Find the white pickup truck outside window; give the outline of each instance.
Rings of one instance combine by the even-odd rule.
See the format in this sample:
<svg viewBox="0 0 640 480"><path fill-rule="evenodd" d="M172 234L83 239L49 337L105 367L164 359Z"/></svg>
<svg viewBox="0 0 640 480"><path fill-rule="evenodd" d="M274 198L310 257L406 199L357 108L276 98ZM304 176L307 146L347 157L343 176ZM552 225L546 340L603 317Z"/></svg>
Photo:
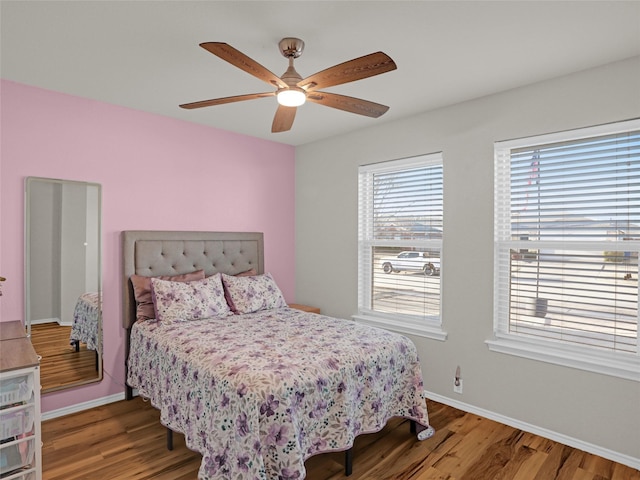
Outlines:
<svg viewBox="0 0 640 480"><path fill-rule="evenodd" d="M440 307L441 303L441 267L443 203L443 177L442 154L438 153L363 166L359 170L359 312L353 317L358 321L398 331L444 340L447 336L441 329Z"/></svg>

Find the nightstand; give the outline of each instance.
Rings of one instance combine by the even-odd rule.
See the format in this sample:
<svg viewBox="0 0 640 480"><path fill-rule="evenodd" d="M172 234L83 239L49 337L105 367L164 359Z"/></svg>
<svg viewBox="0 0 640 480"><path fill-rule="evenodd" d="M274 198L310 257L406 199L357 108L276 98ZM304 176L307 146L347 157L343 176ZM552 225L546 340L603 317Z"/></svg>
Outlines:
<svg viewBox="0 0 640 480"><path fill-rule="evenodd" d="M289 304L287 305L291 308L296 309L307 312L313 313L320 314L320 308L299 304Z"/></svg>

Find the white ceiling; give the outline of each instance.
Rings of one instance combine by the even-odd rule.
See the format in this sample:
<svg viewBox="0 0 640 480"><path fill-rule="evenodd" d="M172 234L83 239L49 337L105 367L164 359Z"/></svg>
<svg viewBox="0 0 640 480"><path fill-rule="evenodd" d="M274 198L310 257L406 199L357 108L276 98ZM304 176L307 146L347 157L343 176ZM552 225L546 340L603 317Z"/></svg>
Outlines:
<svg viewBox="0 0 640 480"><path fill-rule="evenodd" d="M299 145L535 82L640 55L640 1L289 1L1 1L1 76L5 79L288 144ZM310 103L300 107L291 131L277 134L269 132L277 101L273 97L194 110L179 109L178 104L219 97L270 91L269 86L199 47L200 42L219 41L228 43L280 76L287 69L287 60L278 52L278 40L290 36L302 38L306 45L304 53L295 63L297 71L304 77L328 67L381 49L399 65L396 71L325 90L390 105L390 110L377 120Z"/></svg>

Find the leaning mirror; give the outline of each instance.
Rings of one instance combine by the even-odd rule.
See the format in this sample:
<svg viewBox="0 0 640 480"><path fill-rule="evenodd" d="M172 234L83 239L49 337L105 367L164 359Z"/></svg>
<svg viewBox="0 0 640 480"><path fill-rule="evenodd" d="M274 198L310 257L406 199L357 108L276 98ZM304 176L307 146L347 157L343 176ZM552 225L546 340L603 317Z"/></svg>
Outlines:
<svg viewBox="0 0 640 480"><path fill-rule="evenodd" d="M101 186L95 183L28 177L26 181L25 216L25 321L27 332L37 353L41 358L41 384L43 393L60 390L102 380L102 370L101 225Z"/></svg>

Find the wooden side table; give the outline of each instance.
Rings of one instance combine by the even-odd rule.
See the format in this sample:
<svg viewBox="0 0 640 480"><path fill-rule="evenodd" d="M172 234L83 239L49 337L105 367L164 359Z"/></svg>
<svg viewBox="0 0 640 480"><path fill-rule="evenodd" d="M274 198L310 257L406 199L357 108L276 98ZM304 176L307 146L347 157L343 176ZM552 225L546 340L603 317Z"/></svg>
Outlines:
<svg viewBox="0 0 640 480"><path fill-rule="evenodd" d="M313 313L320 314L320 308L316 307L299 304L289 304L288 306L291 308L296 309L307 312Z"/></svg>
<svg viewBox="0 0 640 480"><path fill-rule="evenodd" d="M5 321L0 326L0 341L26 337L26 331L24 326L21 321Z"/></svg>

